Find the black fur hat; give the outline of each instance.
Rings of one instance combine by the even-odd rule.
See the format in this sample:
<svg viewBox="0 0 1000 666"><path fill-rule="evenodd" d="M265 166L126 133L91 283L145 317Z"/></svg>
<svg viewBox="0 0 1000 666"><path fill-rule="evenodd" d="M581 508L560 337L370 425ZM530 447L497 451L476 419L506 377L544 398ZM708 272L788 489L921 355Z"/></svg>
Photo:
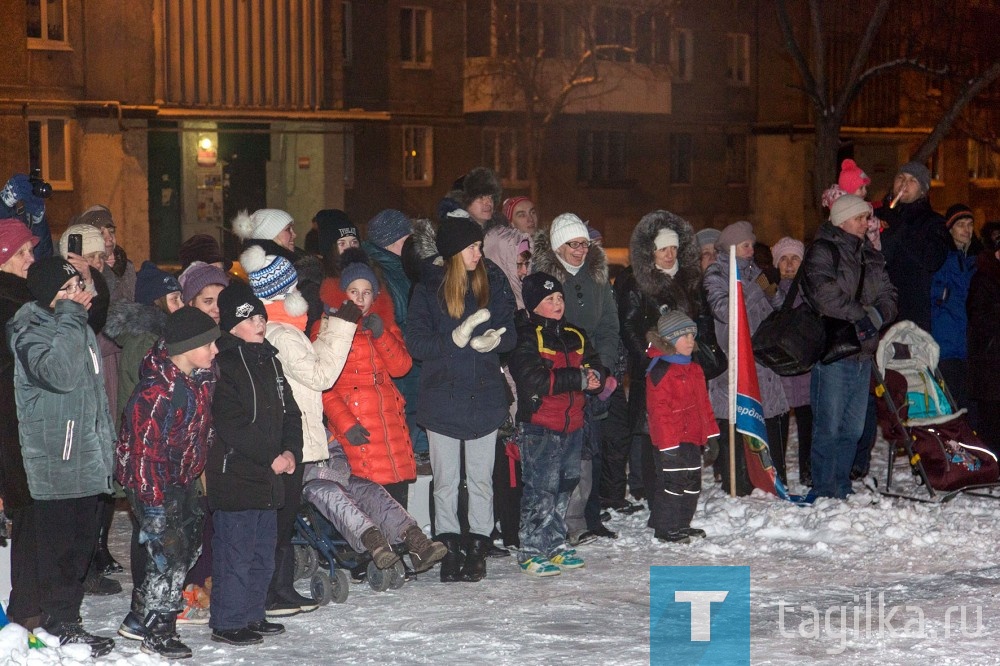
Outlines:
<svg viewBox="0 0 1000 666"><path fill-rule="evenodd" d="M462 180L462 199L460 203L466 208L476 199L483 196L492 196L495 208L499 207L502 190L501 183L493 171L484 167L475 167Z"/></svg>

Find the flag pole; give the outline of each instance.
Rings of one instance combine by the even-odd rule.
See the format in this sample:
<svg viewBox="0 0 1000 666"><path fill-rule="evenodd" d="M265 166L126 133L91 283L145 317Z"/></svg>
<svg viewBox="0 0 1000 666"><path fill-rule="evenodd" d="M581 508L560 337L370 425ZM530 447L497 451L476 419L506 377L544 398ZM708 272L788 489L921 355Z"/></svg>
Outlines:
<svg viewBox="0 0 1000 666"><path fill-rule="evenodd" d="M729 308L728 319L729 323L728 340L728 361L727 366L729 395L728 393L729 405L728 434L729 438L729 488L731 497L736 497L736 475L735 471L736 459L735 451L737 446L735 429L736 417L736 403L738 360L738 342L737 337L739 333L737 299L739 295L736 286L736 262L735 244L729 247Z"/></svg>

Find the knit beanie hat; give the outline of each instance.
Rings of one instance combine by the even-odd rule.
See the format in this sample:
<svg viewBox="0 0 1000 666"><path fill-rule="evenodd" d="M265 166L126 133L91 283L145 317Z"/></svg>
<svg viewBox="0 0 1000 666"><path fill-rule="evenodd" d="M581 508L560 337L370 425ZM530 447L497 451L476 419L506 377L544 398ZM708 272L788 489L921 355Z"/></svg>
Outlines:
<svg viewBox="0 0 1000 666"><path fill-rule="evenodd" d="M116 226L114 223L111 212L106 206L98 204L89 208L79 215L73 222L77 224L87 224L95 227L99 229L108 228L115 230Z"/></svg>
<svg viewBox="0 0 1000 666"><path fill-rule="evenodd" d="M211 317L198 309L191 307L183 307L167 316L164 332L164 338L167 350L168 356L176 356L208 344L218 339L221 334L219 327Z"/></svg>
<svg viewBox="0 0 1000 666"><path fill-rule="evenodd" d="M245 210L240 212L232 222L233 232L242 239L252 239L272 240L284 229L294 221L291 215L283 210L273 209L261 209L256 211L251 215Z"/></svg>
<svg viewBox="0 0 1000 666"><path fill-rule="evenodd" d="M835 227L840 227L848 220L860 214L871 214L872 210L872 206L866 201L860 197L854 195L846 194L836 200L831 207L830 217L830 221Z"/></svg>
<svg viewBox="0 0 1000 666"><path fill-rule="evenodd" d="M40 260L32 264L27 270L27 281L29 290L33 297L43 306L48 308L59 291L68 280L74 276L78 279L82 279L81 275L71 264L61 257L57 256L51 256Z"/></svg>
<svg viewBox="0 0 1000 666"><path fill-rule="evenodd" d="M240 263L247 272L250 287L258 298L265 299L276 299L285 295L297 284L298 275L292 263L282 256L272 255L266 255L264 249L256 244L247 248L240 257Z"/></svg>
<svg viewBox="0 0 1000 666"><path fill-rule="evenodd" d="M436 237L436 244L439 254L446 260L458 254L467 247L476 242L482 242L484 237L482 228L470 218L464 208L453 211L443 220Z"/></svg>
<svg viewBox="0 0 1000 666"><path fill-rule="evenodd" d="M36 246L39 241L25 224L16 218L0 219L0 266L12 258L25 243L32 242L32 247Z"/></svg>
<svg viewBox="0 0 1000 666"><path fill-rule="evenodd" d="M672 310L660 316L657 323L657 332L660 337L672 343L682 336L689 334L697 334L697 327L694 321L680 310Z"/></svg>
<svg viewBox="0 0 1000 666"><path fill-rule="evenodd" d="M838 186L847 193L853 193L863 186L870 184L871 180L863 170L851 159L845 159L841 165L841 169L838 181Z"/></svg>
<svg viewBox="0 0 1000 666"><path fill-rule="evenodd" d="M216 239L208 234L196 234L183 242L180 247L178 257L184 270L197 260L208 264L217 263L232 264L226 260Z"/></svg>
<svg viewBox="0 0 1000 666"><path fill-rule="evenodd" d="M658 232L654 239L654 244L656 251L667 247L679 247L679 239L678 235L674 230L667 228L661 228Z"/></svg>
<svg viewBox="0 0 1000 666"><path fill-rule="evenodd" d="M250 286L240 281L234 281L221 291L218 298L220 314L219 328L223 331L231 332L233 328L243 321L258 315L262 315L267 320L266 308L260 299L256 297Z"/></svg>
<svg viewBox="0 0 1000 666"><path fill-rule="evenodd" d="M700 248L701 246L710 245L714 246L717 245L721 233L719 230L712 228L706 228L696 233L696 240Z"/></svg>
<svg viewBox="0 0 1000 666"><path fill-rule="evenodd" d="M603 239L603 235L600 230L588 224L587 226L588 232L589 237L592 242L600 241Z"/></svg>
<svg viewBox="0 0 1000 666"><path fill-rule="evenodd" d="M512 223L513 219L514 210L518 204L531 200L527 197L523 196L513 196L515 197L510 197L504 200L502 207L503 214L507 221Z"/></svg>
<svg viewBox="0 0 1000 666"><path fill-rule="evenodd" d="M580 238L589 239L589 233L585 224L577 215L570 213L563 213L553 219L550 229L550 243L553 250L557 249L565 243L576 238Z"/></svg>
<svg viewBox="0 0 1000 666"><path fill-rule="evenodd" d="M376 214L367 224L367 239L374 244L384 249L387 248L401 238L413 233L412 222L407 215L398 210L390 209L385 209Z"/></svg>
<svg viewBox="0 0 1000 666"><path fill-rule="evenodd" d="M197 261L191 264L179 277L179 282L182 288L182 300L188 305L207 285L220 285L225 288L230 282L229 276L219 268L213 265Z"/></svg>
<svg viewBox="0 0 1000 666"><path fill-rule="evenodd" d="M773 263L776 266L782 257L788 255L797 256L801 260L804 256L804 244L800 241L787 236L782 238L771 247Z"/></svg>
<svg viewBox="0 0 1000 666"><path fill-rule="evenodd" d="M178 280L172 275L161 270L152 261L144 261L136 275L135 294L136 302L148 305L153 305L155 300L173 292L182 292L182 288Z"/></svg>
<svg viewBox="0 0 1000 666"><path fill-rule="evenodd" d="M368 256L359 248L350 248L341 256L343 268L341 273L340 282L341 289L345 291L354 280L361 279L367 280L372 285L373 296L377 296L379 291L379 282L368 262Z"/></svg>
<svg viewBox="0 0 1000 666"><path fill-rule="evenodd" d="M753 244L756 240L751 223L745 220L741 220L733 223L724 228L720 234L716 246L719 250L726 251L732 246L737 245L743 242L748 241Z"/></svg>
<svg viewBox="0 0 1000 666"><path fill-rule="evenodd" d="M946 226L949 230L959 219L968 218L974 220L974 215L972 211L967 205L958 203L951 206L948 209L945 216L946 222Z"/></svg>
<svg viewBox="0 0 1000 666"><path fill-rule="evenodd" d="M314 217L318 231L319 253L325 256L336 244L341 238L352 236L359 239L359 234L356 227L344 211L337 209L325 209L318 211Z"/></svg>
<svg viewBox="0 0 1000 666"><path fill-rule="evenodd" d="M905 173L914 177L918 182L923 192L926 193L930 190L931 180L929 169L923 164L915 161L910 161L901 166L898 173Z"/></svg>
<svg viewBox="0 0 1000 666"><path fill-rule="evenodd" d="M105 246L103 237L99 229L89 224L75 224L68 227L59 239L59 253L65 258L68 254L68 240L70 235L74 234L78 234L82 236L82 256L97 252L105 252Z"/></svg>
<svg viewBox="0 0 1000 666"><path fill-rule="evenodd" d="M522 283L522 295L525 308L529 313L534 311L537 307L545 298L554 293L564 293L563 286L559 280L550 274L543 272L536 272L525 277Z"/></svg>

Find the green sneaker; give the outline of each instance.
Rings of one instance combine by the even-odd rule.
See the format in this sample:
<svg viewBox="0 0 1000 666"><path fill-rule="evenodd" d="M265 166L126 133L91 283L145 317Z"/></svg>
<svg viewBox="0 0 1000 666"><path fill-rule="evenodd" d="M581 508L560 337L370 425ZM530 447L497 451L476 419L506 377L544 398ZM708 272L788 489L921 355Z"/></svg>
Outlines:
<svg viewBox="0 0 1000 666"><path fill-rule="evenodd" d="M549 558L549 562L561 569L576 569L584 567L585 563L583 559L577 555L575 549L564 549L556 552L553 556Z"/></svg>
<svg viewBox="0 0 1000 666"><path fill-rule="evenodd" d="M535 556L519 565L522 571L528 575L538 577L547 577L560 575L561 571L559 567L552 563L547 559L541 556Z"/></svg>

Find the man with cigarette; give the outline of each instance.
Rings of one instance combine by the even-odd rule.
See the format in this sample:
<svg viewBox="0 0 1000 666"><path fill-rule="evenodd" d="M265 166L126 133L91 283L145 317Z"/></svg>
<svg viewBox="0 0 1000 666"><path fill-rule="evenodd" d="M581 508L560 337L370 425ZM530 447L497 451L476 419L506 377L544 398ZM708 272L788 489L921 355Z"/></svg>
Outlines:
<svg viewBox="0 0 1000 666"><path fill-rule="evenodd" d="M912 161L901 166L894 180L891 191L887 194L877 214L888 226L882 234L882 247L889 279L898 291L898 320L911 320L926 331L931 331L931 285L934 273L943 265L949 249L948 234L944 218L932 209L928 197L931 181L930 172L925 165Z"/></svg>

